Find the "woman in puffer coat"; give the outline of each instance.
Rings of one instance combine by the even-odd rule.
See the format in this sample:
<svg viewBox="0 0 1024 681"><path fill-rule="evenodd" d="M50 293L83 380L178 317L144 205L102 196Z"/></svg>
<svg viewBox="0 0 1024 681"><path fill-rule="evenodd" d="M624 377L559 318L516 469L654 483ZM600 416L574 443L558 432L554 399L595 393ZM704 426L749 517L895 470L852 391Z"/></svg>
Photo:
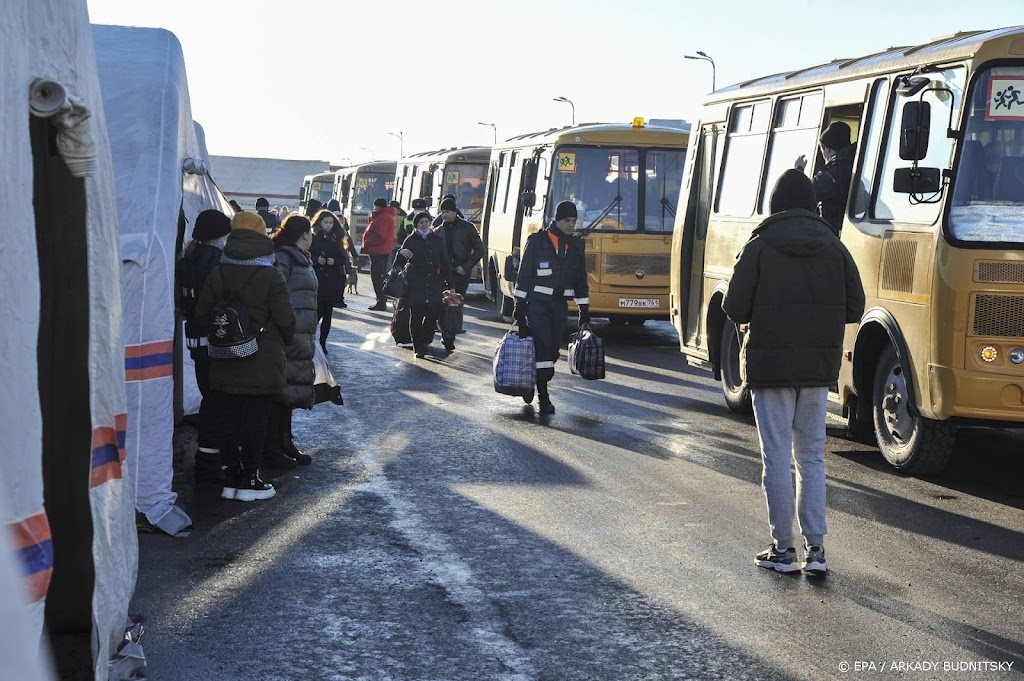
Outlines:
<svg viewBox="0 0 1024 681"><path fill-rule="evenodd" d="M296 317L295 334L285 349L286 364L285 373L286 384L282 392L276 396L268 428L264 456L268 465L284 468L293 468L298 464L310 464L311 458L297 449L293 442L292 427L292 410L296 408L311 409L314 404L314 346L316 336L318 297L318 281L308 253L312 240L311 224L307 218L296 214L289 216L270 237L274 243L277 266L285 278Z"/></svg>
<svg viewBox="0 0 1024 681"><path fill-rule="evenodd" d="M344 288L346 284L349 266L349 262L343 249L341 235L342 231L333 213L327 210L321 210L314 218L312 225L314 234L310 254L318 281L318 302L317 319L320 324L319 341L325 353L327 352L326 342L331 328L334 306L344 304Z"/></svg>

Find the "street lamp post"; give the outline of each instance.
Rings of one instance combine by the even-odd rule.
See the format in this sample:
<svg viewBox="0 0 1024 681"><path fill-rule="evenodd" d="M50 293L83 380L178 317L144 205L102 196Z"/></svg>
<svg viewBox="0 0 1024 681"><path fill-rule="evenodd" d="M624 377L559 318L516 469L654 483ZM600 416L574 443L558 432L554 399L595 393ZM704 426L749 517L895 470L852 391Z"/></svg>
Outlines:
<svg viewBox="0 0 1024 681"><path fill-rule="evenodd" d="M686 59L707 61L711 64L712 72L712 91L716 90L716 69L714 60L702 51L697 51L695 55L683 55Z"/></svg>
<svg viewBox="0 0 1024 681"><path fill-rule="evenodd" d="M497 141L497 137L496 124L483 122L478 122L478 125L490 127L492 128L494 135L494 144L496 145Z"/></svg>
<svg viewBox="0 0 1024 681"><path fill-rule="evenodd" d="M563 96L559 96L561 97L554 98L553 101L566 103L570 104L572 111L572 125L575 126L575 110L574 105L572 101Z"/></svg>
<svg viewBox="0 0 1024 681"><path fill-rule="evenodd" d="M386 134L396 137L400 140L400 158L404 158L404 138L402 130L397 133L388 131Z"/></svg>
<svg viewBox="0 0 1024 681"><path fill-rule="evenodd" d="M364 151L368 153L370 157L370 161L375 159L375 154L374 154L372 149L365 147L360 146L359 149Z"/></svg>

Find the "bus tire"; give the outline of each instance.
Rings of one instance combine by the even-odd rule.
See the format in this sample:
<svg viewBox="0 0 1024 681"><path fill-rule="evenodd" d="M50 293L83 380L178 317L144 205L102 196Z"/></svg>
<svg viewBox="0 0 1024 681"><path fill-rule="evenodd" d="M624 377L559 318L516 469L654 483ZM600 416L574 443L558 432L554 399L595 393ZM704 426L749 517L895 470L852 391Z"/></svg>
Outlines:
<svg viewBox="0 0 1024 681"><path fill-rule="evenodd" d="M647 318L641 317L632 317L628 319L627 324L634 326L643 326L647 322Z"/></svg>
<svg viewBox="0 0 1024 681"><path fill-rule="evenodd" d="M723 326L720 343L720 381L725 402L731 411L738 414L753 415L751 392L742 378L740 362L740 345L738 331L734 323L726 319Z"/></svg>
<svg viewBox="0 0 1024 681"><path fill-rule="evenodd" d="M500 281L496 271L492 266L490 276L491 286L495 306L495 310L500 319L504 321L505 318L512 315L514 306L514 301L503 293L500 287Z"/></svg>
<svg viewBox="0 0 1024 681"><path fill-rule="evenodd" d="M938 421L911 414L909 410L909 393L901 364L895 348L890 344L883 349L875 369L872 393L872 419L879 449L888 463L901 472L916 476L934 475L942 472L946 467L952 455L955 443L955 426L947 421Z"/></svg>
<svg viewBox="0 0 1024 681"><path fill-rule="evenodd" d="M609 324L614 327L622 327L626 325L629 319L624 315L613 314L608 316Z"/></svg>

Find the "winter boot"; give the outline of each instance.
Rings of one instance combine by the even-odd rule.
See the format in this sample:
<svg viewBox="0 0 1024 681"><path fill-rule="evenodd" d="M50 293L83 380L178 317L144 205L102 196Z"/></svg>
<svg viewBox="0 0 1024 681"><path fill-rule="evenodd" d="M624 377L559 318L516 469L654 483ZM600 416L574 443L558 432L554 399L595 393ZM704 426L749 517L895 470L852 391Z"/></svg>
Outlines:
<svg viewBox="0 0 1024 681"><path fill-rule="evenodd" d="M312 462L311 457L298 450L293 441L293 437L292 433L287 431L282 434L282 448L285 454L301 465L308 465Z"/></svg>
<svg viewBox="0 0 1024 681"><path fill-rule="evenodd" d="M238 486L234 497L235 500L247 502L258 500L264 500L272 498L276 492L273 486L263 481L260 477L258 469L250 472L243 470L239 480Z"/></svg>
<svg viewBox="0 0 1024 681"><path fill-rule="evenodd" d="M294 469L297 465L296 460L290 456L279 443L269 443L263 450L261 458L262 463L268 467L283 469Z"/></svg>
<svg viewBox="0 0 1024 681"><path fill-rule="evenodd" d="M238 486L242 484L241 479L241 466L226 467L224 472L225 480L221 494L221 498L230 500L236 498Z"/></svg>
<svg viewBox="0 0 1024 681"><path fill-rule="evenodd" d="M539 398L539 410L541 414L551 414L555 413L555 408L550 400L548 391L547 382L538 382L537 386L537 390Z"/></svg>
<svg viewBox="0 0 1024 681"><path fill-rule="evenodd" d="M195 455L194 470L194 481L198 485L222 486L225 482L225 477L222 465L220 449L204 447L199 447Z"/></svg>

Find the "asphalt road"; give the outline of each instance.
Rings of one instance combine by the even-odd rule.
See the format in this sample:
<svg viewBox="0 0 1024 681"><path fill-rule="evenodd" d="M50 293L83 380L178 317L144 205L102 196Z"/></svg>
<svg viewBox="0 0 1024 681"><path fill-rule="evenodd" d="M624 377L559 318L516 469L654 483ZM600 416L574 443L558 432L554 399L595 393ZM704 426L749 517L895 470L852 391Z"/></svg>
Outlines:
<svg viewBox="0 0 1024 681"><path fill-rule="evenodd" d="M466 328L453 355L417 360L390 340L387 314L366 311L365 294L337 313L328 349L347 404L296 413L297 441L315 459L312 466L278 474L276 499L252 503L227 502L188 486L189 469L179 470L178 483L196 528L187 540L144 534L133 612L145 618L148 678L156 680L389 679L969 679L1018 678L1024 669L1024 437L1020 432L963 431L951 470L929 481L902 477L888 468L876 450L832 436L827 441L829 576L824 580L768 572L753 565L753 555L770 542L760 480L760 460L753 421L729 414L710 375L686 366L669 323L620 328L596 324L607 345L608 380L593 383L574 377L559 363L551 394L558 413L549 417L491 389L492 350L504 329L481 296L468 300Z"/></svg>

